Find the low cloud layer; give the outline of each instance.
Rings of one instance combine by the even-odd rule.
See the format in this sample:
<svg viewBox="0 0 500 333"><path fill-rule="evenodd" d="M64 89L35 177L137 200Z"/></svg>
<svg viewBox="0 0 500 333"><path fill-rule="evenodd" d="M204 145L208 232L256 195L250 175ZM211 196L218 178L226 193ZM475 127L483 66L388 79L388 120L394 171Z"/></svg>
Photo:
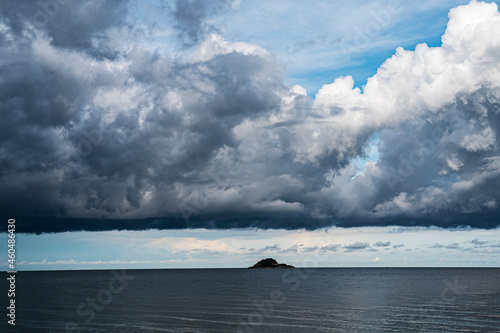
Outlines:
<svg viewBox="0 0 500 333"><path fill-rule="evenodd" d="M289 87L282 62L258 45L227 41L203 27L212 10L191 15L197 2L187 2L173 11L180 36L194 50L188 58L148 49L148 42L132 38L134 30L126 21L128 6L126 1L117 6L104 1L77 4L62 2L48 9L23 1L0 3L0 135L2 143L0 157L0 210L7 218L18 218L19 232L56 232L82 230L257 227L261 228L314 229L333 225L351 227L366 225L413 225L451 227L462 225L483 228L499 227L500 163L498 133L500 129L500 34L500 14L496 5L475 1L451 10L442 46L432 48L420 43L413 52L399 48L359 90L351 77L342 77L323 87L312 100L301 86ZM362 173L352 160L365 156L372 145L377 145L379 159L367 162ZM221 1L216 10L235 3ZM37 22L39 10L48 19Z"/></svg>

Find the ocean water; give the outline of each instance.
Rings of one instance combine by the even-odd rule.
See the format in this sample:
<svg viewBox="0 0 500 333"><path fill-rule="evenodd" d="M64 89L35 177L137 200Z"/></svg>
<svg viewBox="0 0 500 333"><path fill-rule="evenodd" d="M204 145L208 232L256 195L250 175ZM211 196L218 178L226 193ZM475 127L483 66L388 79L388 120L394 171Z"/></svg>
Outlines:
<svg viewBox="0 0 500 333"><path fill-rule="evenodd" d="M18 272L16 284L16 327L6 326L5 332L291 332L500 332L500 269L454 268L299 268L262 270L232 269L129 270Z"/></svg>

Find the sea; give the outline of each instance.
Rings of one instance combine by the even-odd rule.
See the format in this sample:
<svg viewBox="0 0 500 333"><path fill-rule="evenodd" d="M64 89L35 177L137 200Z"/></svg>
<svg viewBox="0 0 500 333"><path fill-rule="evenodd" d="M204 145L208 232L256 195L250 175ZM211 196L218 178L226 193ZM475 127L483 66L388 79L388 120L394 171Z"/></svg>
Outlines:
<svg viewBox="0 0 500 333"><path fill-rule="evenodd" d="M18 272L16 278L16 326L6 325L8 317L3 316L5 332L203 332L298 332L302 333L317 332L500 332L500 268L297 268L293 269L178 269L63 271L34 271Z"/></svg>

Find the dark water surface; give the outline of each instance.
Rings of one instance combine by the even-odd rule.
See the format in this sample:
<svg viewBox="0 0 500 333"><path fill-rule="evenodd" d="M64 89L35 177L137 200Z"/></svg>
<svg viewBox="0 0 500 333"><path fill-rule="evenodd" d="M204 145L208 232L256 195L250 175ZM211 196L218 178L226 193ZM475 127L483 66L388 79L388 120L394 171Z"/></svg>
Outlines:
<svg viewBox="0 0 500 333"><path fill-rule="evenodd" d="M6 327L5 332L314 332L500 332L500 269L453 268L336 268L251 270L245 269L213 269L76 271L18 272L16 284L16 327L6 326L5 314L1 327Z"/></svg>

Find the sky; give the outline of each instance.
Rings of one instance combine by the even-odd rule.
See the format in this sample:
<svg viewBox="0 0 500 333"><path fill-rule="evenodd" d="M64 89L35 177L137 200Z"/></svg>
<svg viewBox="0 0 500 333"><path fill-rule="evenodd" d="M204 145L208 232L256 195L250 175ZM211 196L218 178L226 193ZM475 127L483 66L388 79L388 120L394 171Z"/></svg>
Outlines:
<svg viewBox="0 0 500 333"><path fill-rule="evenodd" d="M500 263L500 147L497 135L500 125L500 17L497 2L437 1L248 1L244 0L112 1L23 0L0 3L0 214L4 220L16 218L18 270L140 268L246 267L267 256L297 266L345 267L484 266L498 267ZM0 234L0 246L7 248L7 233Z"/></svg>

